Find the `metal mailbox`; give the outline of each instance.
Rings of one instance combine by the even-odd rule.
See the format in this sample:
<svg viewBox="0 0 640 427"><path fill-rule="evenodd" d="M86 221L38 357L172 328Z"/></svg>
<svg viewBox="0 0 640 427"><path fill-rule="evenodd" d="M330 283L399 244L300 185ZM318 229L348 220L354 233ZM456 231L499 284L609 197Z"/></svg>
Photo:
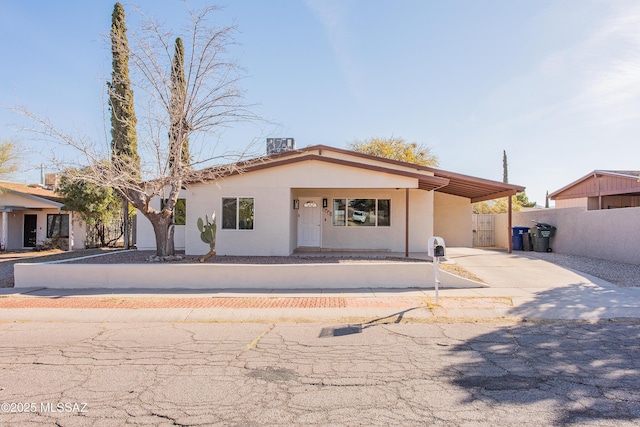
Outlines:
<svg viewBox="0 0 640 427"><path fill-rule="evenodd" d="M444 240L442 237L434 236L429 238L428 245L428 256L435 258L438 257L442 257L446 256L446 245Z"/></svg>

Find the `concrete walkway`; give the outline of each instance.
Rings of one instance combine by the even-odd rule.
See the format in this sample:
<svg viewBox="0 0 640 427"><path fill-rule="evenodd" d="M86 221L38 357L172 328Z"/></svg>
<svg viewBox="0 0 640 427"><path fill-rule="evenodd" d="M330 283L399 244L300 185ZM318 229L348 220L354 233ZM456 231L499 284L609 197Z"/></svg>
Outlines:
<svg viewBox="0 0 640 427"><path fill-rule="evenodd" d="M519 252L492 251L472 248L448 248L448 259L484 280L488 286L466 281L466 287L441 289L437 306L434 289L368 289L346 290L327 289L299 290L236 290L204 291L179 289L161 290L132 290L96 289L86 290L33 288L29 289L0 289L0 321L37 320L92 322L113 321L335 321L350 322L401 321L430 322L487 319L561 319L584 320L627 318L640 318L640 288L621 288L597 278L569 270ZM447 274L442 271L443 281L451 281Z"/></svg>

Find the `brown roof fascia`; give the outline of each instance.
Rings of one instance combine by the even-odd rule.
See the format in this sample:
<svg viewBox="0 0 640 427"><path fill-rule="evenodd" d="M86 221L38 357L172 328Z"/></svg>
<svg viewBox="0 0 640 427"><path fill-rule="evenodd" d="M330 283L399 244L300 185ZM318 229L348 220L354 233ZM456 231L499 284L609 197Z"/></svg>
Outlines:
<svg viewBox="0 0 640 427"><path fill-rule="evenodd" d="M512 196L516 195L519 191L513 190L505 190L507 191L503 191L494 193L490 193L486 195L477 197L472 197L471 199L471 203L481 202L483 201L492 200L500 198Z"/></svg>
<svg viewBox="0 0 640 427"><path fill-rule="evenodd" d="M448 179L422 174L388 168L340 159L324 156L317 154L308 154L306 155L293 157L289 156L277 156L277 160L268 161L260 163L254 163L244 168L229 173L229 175L234 175L290 164L306 161L320 161L335 164L363 169L395 175L408 177L418 179L424 188L435 189L445 186L449 183Z"/></svg>
<svg viewBox="0 0 640 427"><path fill-rule="evenodd" d="M317 145L306 147L297 151L301 152L312 151L317 151L321 154L323 150L331 151L343 154L361 158L404 167L414 168L423 171L433 172L432 168L421 165L380 157L362 153L356 152L355 151L322 145Z"/></svg>
<svg viewBox="0 0 640 427"><path fill-rule="evenodd" d="M408 163L396 160L379 157L343 149L322 145L315 145L296 151L318 151L327 150L370 160L374 160L399 166L415 168L417 170L431 172L437 177L445 178L451 180L460 180L467 181L474 184L478 184L482 186L496 186L506 191L514 191L513 194L524 191L525 187L517 185L509 184L466 175L426 166ZM492 200L490 198L484 200Z"/></svg>
<svg viewBox="0 0 640 427"><path fill-rule="evenodd" d="M416 164L412 164L396 160L379 157L324 145L316 145L303 148L275 154L237 163L240 170L228 173L232 175L292 163L311 158L328 162L399 175L409 176L421 180L421 185L418 187L428 191L433 190L456 195L479 201L499 198L504 191L513 195L524 190L526 187L474 177ZM336 159L322 155L323 151L330 151L364 159L402 167L415 169L417 173L386 168L369 164ZM423 171L433 173L433 177L421 174L418 171ZM453 189L455 183L458 188L464 187L466 191L457 191ZM313 152L318 151L318 154L303 154ZM432 183L427 185L427 181Z"/></svg>

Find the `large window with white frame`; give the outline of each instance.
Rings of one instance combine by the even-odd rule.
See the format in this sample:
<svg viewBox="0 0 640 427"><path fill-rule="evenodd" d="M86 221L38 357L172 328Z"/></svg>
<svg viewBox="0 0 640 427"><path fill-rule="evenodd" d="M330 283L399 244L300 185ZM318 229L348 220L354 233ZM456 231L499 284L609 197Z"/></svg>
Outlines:
<svg viewBox="0 0 640 427"><path fill-rule="evenodd" d="M254 230L254 198L250 197L236 197L228 198L222 198L222 229L231 230Z"/></svg>
<svg viewBox="0 0 640 427"><path fill-rule="evenodd" d="M359 198L335 198L333 201L332 226L382 227L387 227L391 225L390 213L391 211L391 199Z"/></svg>

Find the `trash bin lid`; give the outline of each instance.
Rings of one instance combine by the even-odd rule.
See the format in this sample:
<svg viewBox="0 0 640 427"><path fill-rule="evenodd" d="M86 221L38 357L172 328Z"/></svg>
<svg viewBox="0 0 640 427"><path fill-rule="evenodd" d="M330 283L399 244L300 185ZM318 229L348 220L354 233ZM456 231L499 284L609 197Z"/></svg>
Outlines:
<svg viewBox="0 0 640 427"><path fill-rule="evenodd" d="M535 226L536 228L541 229L554 229L557 228L549 224L543 223L536 223Z"/></svg>
<svg viewBox="0 0 640 427"><path fill-rule="evenodd" d="M518 226L514 226L513 228L512 226L512 235L515 236L523 235L528 233L530 229L529 227Z"/></svg>

